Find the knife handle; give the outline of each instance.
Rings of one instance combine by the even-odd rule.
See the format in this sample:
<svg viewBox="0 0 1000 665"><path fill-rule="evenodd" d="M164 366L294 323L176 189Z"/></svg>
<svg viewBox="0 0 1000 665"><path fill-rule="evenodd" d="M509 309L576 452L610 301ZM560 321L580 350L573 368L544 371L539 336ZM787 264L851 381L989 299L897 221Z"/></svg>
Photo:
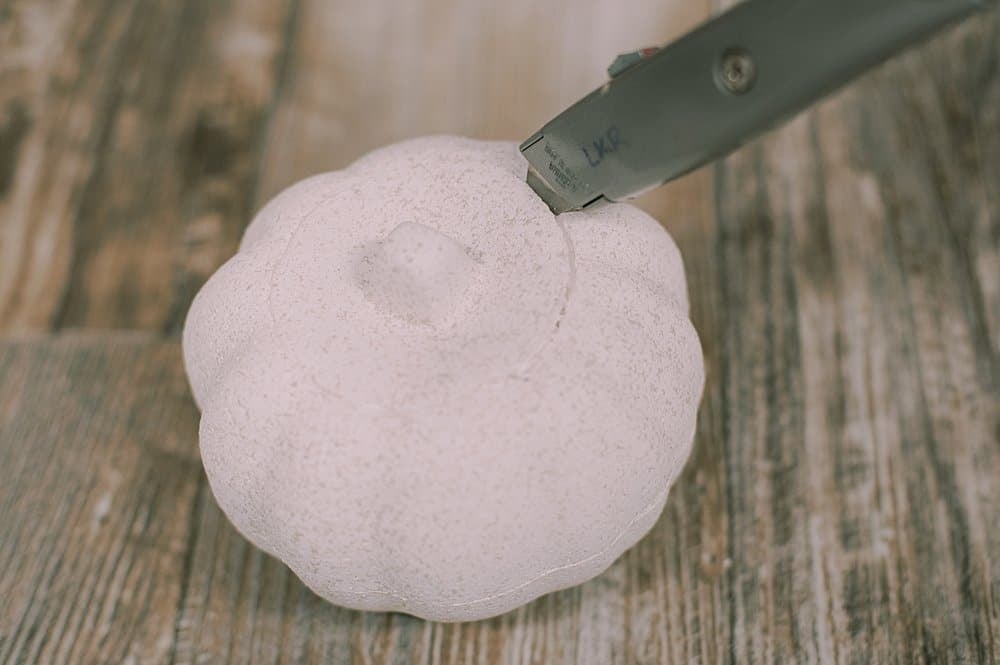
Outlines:
<svg viewBox="0 0 1000 665"><path fill-rule="evenodd" d="M994 4L993 0L747 0L631 67L559 115L520 146L535 173L551 189L550 207L574 210L602 199L622 200L684 174L731 151L798 112L904 48L973 13Z"/></svg>

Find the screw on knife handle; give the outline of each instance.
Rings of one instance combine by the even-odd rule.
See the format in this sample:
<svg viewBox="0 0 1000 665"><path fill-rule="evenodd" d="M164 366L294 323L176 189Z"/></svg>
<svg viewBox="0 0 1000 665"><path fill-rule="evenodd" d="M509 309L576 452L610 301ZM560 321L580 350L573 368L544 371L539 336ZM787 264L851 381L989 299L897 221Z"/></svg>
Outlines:
<svg viewBox="0 0 1000 665"><path fill-rule="evenodd" d="M756 64L751 54L744 49L737 47L731 47L722 53L716 67L716 79L723 91L736 95L745 94L751 90L756 79Z"/></svg>

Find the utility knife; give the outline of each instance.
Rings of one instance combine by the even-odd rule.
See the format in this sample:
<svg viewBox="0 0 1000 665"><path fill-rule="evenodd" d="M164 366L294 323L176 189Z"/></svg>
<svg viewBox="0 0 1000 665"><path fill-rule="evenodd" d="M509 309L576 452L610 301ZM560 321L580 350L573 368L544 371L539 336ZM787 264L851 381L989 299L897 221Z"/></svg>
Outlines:
<svg viewBox="0 0 1000 665"><path fill-rule="evenodd" d="M609 81L552 119L519 146L529 165L527 181L556 214L634 197L727 154L748 141L779 124L872 67L909 46L977 12L995 6L995 0L746 0L663 48L649 48L619 56L609 68Z"/></svg>

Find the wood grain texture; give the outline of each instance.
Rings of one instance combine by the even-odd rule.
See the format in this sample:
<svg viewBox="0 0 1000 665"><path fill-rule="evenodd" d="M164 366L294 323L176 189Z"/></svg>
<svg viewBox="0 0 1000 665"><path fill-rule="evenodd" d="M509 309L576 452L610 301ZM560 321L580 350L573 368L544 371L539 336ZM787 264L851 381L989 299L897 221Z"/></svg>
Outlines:
<svg viewBox="0 0 1000 665"><path fill-rule="evenodd" d="M709 14L708 1L663 3L633 0L621 11L598 2L573 4L571 12L561 3L486 3L470 0L361 3L319 0L94 0L11 0L0 15L0 255L0 330L44 330L77 327L178 331L196 289L233 251L255 208L280 189L307 174L342 167L364 152L405 137L444 132L487 138L521 139L564 106L599 84L613 53L676 36ZM707 195L707 172L690 181ZM568 13L571 22L560 32L550 28Z"/></svg>
<svg viewBox="0 0 1000 665"><path fill-rule="evenodd" d="M97 335L79 335L53 342L38 338L0 344L0 662L6 663L111 663L168 661L175 639L175 618L186 580L193 515L203 482L197 451L197 413L189 396L176 343L151 342L145 333L119 333L112 343Z"/></svg>
<svg viewBox="0 0 1000 665"><path fill-rule="evenodd" d="M491 138L518 138L597 83L612 53L679 34L709 12L708 3L572 3L442 1L419 3L232 0L224 2L8 0L0 10L0 329L23 332L0 342L0 663L395 663L458 664L595 663L999 663L1000 652L1000 112L1000 15L984 16L902 57L724 162L660 189L641 200L675 235L686 259L694 321L704 345L708 375L694 454L652 533L593 582L551 595L493 621L453 625L338 609L310 594L283 565L247 544L224 519L206 486L197 455L197 414L188 396L174 335L196 287L229 255L254 206L307 173L342 166L372 147L407 136L442 131ZM76 326L141 332L47 332Z"/></svg>
<svg viewBox="0 0 1000 665"><path fill-rule="evenodd" d="M280 84L287 30L295 18L294 1L246 0L227 2L129 0L64 0L48 2L12 2L1 17L5 44L0 50L0 112L7 116L0 132L0 203L0 326L14 330L77 327L177 330L196 288L231 254L252 210L264 130Z"/></svg>

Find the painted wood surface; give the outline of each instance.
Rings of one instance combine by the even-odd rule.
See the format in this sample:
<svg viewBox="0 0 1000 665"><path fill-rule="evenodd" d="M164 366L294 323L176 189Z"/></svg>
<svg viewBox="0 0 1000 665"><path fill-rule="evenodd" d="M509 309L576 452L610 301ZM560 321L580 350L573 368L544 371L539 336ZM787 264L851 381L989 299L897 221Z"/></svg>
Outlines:
<svg viewBox="0 0 1000 665"><path fill-rule="evenodd" d="M710 2L407 2L80 0L4 0L0 10L0 663L300 663L1000 663L1000 106L1000 16L986 15L886 65L805 115L726 160L658 190L641 201L675 235L686 257L693 317L704 347L709 375L694 453L653 532L598 578L491 621L453 625L334 608L308 592L285 567L243 541L220 513L205 482L197 454L197 415L184 380L177 335L196 288L232 253L252 210L283 187L309 173L342 166L375 146L434 131L516 140L596 84L615 53L676 36L712 12Z"/></svg>

